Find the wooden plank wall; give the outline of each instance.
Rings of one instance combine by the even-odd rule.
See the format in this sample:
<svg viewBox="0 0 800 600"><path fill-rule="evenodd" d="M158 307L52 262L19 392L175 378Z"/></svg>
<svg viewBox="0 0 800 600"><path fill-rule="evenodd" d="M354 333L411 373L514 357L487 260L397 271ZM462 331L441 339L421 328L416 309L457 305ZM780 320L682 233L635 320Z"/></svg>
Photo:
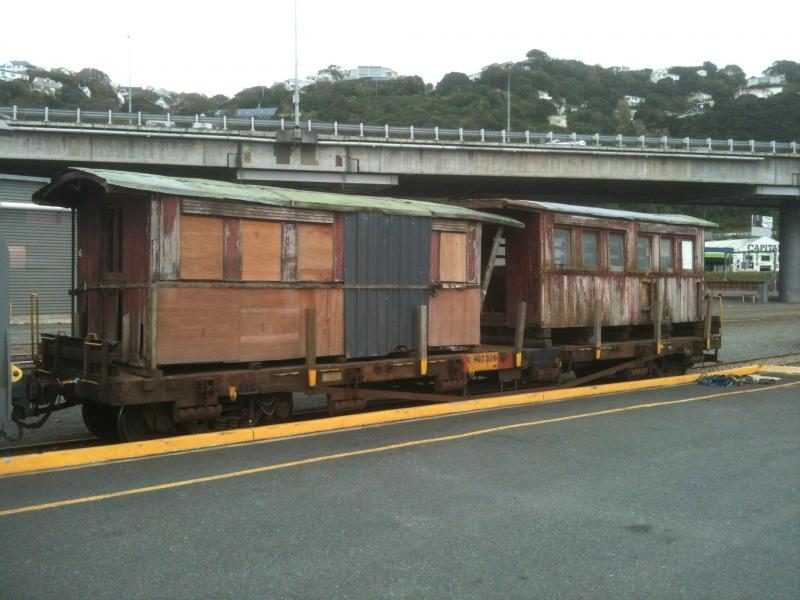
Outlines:
<svg viewBox="0 0 800 600"><path fill-rule="evenodd" d="M183 214L181 218L180 231L180 278L188 280L222 280L224 273L224 221L222 217L197 216Z"/></svg>
<svg viewBox="0 0 800 600"><path fill-rule="evenodd" d="M304 310L308 308L316 308L317 353L321 356L336 356L344 354L344 293L342 289L323 288L317 289L179 288L164 288L158 290L158 328L157 351L159 364L174 364L226 362L246 362L297 359L305 356Z"/></svg>
<svg viewBox="0 0 800 600"><path fill-rule="evenodd" d="M281 281L281 252L283 235L281 223L265 221L242 220L242 279L246 281Z"/></svg>
<svg viewBox="0 0 800 600"><path fill-rule="evenodd" d="M429 305L429 321L428 336L429 346L436 347L474 345L480 344L480 288L467 288L465 289L448 289L438 290L436 294L431 297Z"/></svg>
<svg viewBox="0 0 800 600"><path fill-rule="evenodd" d="M297 281L332 281L334 277L334 262L333 229L330 225L306 224L297 224Z"/></svg>
<svg viewBox="0 0 800 600"><path fill-rule="evenodd" d="M467 281L467 233L443 232L439 233L439 280L443 282L456 282L463 283Z"/></svg>
<svg viewBox="0 0 800 600"><path fill-rule="evenodd" d="M329 222L284 222L242 217L184 213L177 228L180 238L178 263L181 280L206 281L208 287L164 288L157 291L157 363L162 365L201 362L251 362L302 358L305 354L305 332L304 309L316 308L317 350L320 356L342 355L344 351L344 290L331 288L303 289L281 286L298 282L334 283L338 270L343 275L342 252L335 249L335 240L342 241L342 230L337 233L336 220L332 217ZM238 283L264 283L264 287L247 287Z"/></svg>

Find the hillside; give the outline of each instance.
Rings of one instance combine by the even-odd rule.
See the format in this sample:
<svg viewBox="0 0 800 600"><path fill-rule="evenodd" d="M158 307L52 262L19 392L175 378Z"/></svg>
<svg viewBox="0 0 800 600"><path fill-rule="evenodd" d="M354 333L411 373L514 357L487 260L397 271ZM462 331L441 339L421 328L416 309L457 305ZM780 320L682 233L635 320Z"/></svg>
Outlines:
<svg viewBox="0 0 800 600"><path fill-rule="evenodd" d="M317 80L301 90L302 119L359 123L499 129L507 127L507 91L510 78L512 130L548 131L661 136L659 135L789 141L800 139L800 62L776 61L764 71L766 76L783 76L782 92L763 98L745 93L736 98L737 90L758 91L760 87L748 88L744 72L735 64L721 68L709 62L693 66L674 66L664 70L628 70L623 67L605 68L576 61L552 58L540 50L531 50L521 62L489 65L474 79L462 73L448 73L435 86L414 75L386 81L344 79L344 72L334 65L319 72ZM90 67L77 73L33 68L29 73L30 80L0 81L0 105L39 106L93 110L119 109L123 104L126 88L115 89L107 75ZM260 105L279 107L279 116L292 117L291 92L282 84L244 89L233 97L134 89L133 110L152 113L207 114ZM37 76L57 82L59 88L36 92L31 84Z"/></svg>

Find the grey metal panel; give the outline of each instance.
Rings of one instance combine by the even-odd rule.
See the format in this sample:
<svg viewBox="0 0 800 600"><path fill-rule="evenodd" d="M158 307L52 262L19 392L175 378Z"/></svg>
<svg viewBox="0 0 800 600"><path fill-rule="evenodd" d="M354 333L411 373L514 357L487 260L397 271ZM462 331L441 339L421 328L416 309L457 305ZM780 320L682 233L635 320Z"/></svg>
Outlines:
<svg viewBox="0 0 800 600"><path fill-rule="evenodd" d="M31 202L33 193L48 183L49 179L3 175L0 178L0 202Z"/></svg>
<svg viewBox="0 0 800 600"><path fill-rule="evenodd" d="M344 243L345 285L386 285L385 289L345 289L345 348L347 357L354 358L386 355L399 350L412 350L416 348L418 306L428 305L432 222L430 218L374 213L359 213L346 215Z"/></svg>
<svg viewBox="0 0 800 600"><path fill-rule="evenodd" d="M0 432L4 431L11 420L11 392L9 367L10 369L10 331L8 319L8 254L4 238L0 234Z"/></svg>
<svg viewBox="0 0 800 600"><path fill-rule="evenodd" d="M0 236L4 237L11 254L10 283L10 298L15 316L28 315L29 293L39 294L40 314L45 319L52 315L63 315L68 317L71 313L71 300L68 292L71 282L71 212L43 210L36 207L31 210L0 208Z"/></svg>

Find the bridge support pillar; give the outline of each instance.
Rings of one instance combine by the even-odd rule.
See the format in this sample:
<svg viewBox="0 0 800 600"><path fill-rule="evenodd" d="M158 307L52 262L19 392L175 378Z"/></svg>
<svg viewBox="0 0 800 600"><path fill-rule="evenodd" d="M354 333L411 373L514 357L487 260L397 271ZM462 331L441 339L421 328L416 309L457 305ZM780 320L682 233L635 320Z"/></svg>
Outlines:
<svg viewBox="0 0 800 600"><path fill-rule="evenodd" d="M780 301L791 303L800 303L800 202L793 200L783 202L780 214L780 246L779 250L780 256Z"/></svg>

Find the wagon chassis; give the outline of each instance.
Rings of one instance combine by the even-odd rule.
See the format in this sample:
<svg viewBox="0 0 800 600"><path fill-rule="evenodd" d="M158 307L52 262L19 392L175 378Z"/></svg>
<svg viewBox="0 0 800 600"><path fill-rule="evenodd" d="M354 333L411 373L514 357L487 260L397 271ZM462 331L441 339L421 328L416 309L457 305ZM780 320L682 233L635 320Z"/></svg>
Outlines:
<svg viewBox="0 0 800 600"><path fill-rule="evenodd" d="M139 424L127 422L119 414L136 415L158 407L149 417L152 426L157 418L168 421L161 434L171 433L176 425L192 433L192 424L216 422L220 427L255 425L265 415L286 419L291 413L291 393L325 394L329 415L363 409L370 400L435 403L535 388L575 387L622 373L631 378L663 375L665 369L681 372L695 361L716 359L716 354L703 353L720 347L720 335L716 332L706 339L696 336L667 338L658 346L656 340L613 341L597 347L588 344L545 348L477 347L465 351L433 354L423 359L416 355L347 362L334 358L319 361L276 365L259 363L166 371L149 371L118 364L114 345L106 341L62 335L43 335L35 374L21 398L16 401L15 419L21 427L40 427L52 412L83 403L85 420L97 417L97 411L110 410L124 424L105 437L142 438ZM593 366L593 372L577 377L563 377L579 366ZM285 397L289 397L288 411L282 408ZM108 426L95 430L109 433Z"/></svg>

